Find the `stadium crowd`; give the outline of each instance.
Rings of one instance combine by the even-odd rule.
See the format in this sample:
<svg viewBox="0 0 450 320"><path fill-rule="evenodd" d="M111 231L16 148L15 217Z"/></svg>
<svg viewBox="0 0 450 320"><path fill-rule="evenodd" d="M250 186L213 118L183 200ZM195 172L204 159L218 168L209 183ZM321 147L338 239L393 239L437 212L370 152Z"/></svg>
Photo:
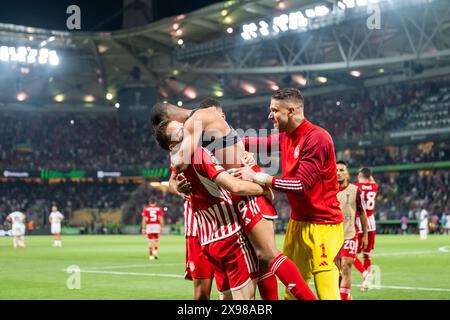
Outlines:
<svg viewBox="0 0 450 320"><path fill-rule="evenodd" d="M71 113L40 113L6 112L1 111L0 116L0 169L37 170L43 169L66 170L79 169L118 170L155 167L168 164L167 155L156 146L151 129L145 121L127 120L120 121L114 114ZM306 98L306 116L313 122L327 129L335 141L380 137L386 132L413 129L448 126L450 122L450 80L437 80L430 82L407 84L373 88L370 92L347 92ZM449 145L445 144L444 149L440 146L426 151L410 148L397 156L389 155L381 149L367 151L364 159L354 156L350 163L366 162L370 161L369 165L376 165L448 159ZM268 121L266 113L268 106L254 105L243 105L238 108L225 108L228 120L233 127L244 130L249 129L272 128L272 124Z"/></svg>

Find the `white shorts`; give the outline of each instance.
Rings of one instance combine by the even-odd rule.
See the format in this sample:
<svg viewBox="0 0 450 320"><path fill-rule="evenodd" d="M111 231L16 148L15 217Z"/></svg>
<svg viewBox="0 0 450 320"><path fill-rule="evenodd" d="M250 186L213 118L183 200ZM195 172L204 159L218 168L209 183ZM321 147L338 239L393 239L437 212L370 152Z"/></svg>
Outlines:
<svg viewBox="0 0 450 320"><path fill-rule="evenodd" d="M51 224L51 233L54 234L60 234L61 232L61 224Z"/></svg>
<svg viewBox="0 0 450 320"><path fill-rule="evenodd" d="M146 233L148 234L161 233L161 225L157 224L150 224L146 226Z"/></svg>
<svg viewBox="0 0 450 320"><path fill-rule="evenodd" d="M16 236L15 237L19 236L23 236L25 233L25 225L23 224L13 224L12 229L12 236Z"/></svg>

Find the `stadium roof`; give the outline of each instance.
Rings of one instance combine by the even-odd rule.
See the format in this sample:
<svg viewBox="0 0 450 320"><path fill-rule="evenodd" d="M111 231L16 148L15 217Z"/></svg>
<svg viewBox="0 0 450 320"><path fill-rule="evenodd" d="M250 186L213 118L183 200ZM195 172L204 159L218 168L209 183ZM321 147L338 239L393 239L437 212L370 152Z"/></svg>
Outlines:
<svg viewBox="0 0 450 320"><path fill-rule="evenodd" d="M17 93L23 91L28 95L28 103L39 105L57 104L54 100L56 95L67 104L82 105L84 99L95 105L113 106L119 89L128 86L144 85L157 86L162 100L194 102L200 98L215 95L224 99L250 98L267 95L278 87L290 85L303 86L312 91L335 90L336 86L348 88L418 77L448 74L450 69L450 8L445 0L426 0L378 1L381 12L381 29L370 30L366 24L368 17L367 6L340 9L336 1L288 1L261 0L257 1L228 1L212 5L185 15L167 18L139 28L109 32L80 32L54 31L22 26L0 24L0 46L56 50L60 62L57 66L0 61L0 102L9 105L17 104ZM307 9L313 9L318 6L326 6L331 13L310 18L307 27L273 33L266 37L262 36L260 20L272 27L274 17L301 11L305 15ZM257 24L256 37L245 41L241 35L243 24ZM113 100L106 99L106 92L112 93ZM228 33L227 28L233 28L233 33Z"/></svg>

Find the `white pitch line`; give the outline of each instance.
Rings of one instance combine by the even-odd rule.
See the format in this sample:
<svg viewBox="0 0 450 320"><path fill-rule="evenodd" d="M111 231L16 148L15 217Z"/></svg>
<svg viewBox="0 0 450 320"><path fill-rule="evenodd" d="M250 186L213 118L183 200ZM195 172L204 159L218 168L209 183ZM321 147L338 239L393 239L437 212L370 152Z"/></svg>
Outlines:
<svg viewBox="0 0 450 320"><path fill-rule="evenodd" d="M125 265L105 266L98 266L100 267L93 266L88 268L91 269L99 270L108 269L112 269L131 268L140 268L149 267L168 266L181 266L185 264L181 263L174 263L168 264L170 263L165 264L161 264L155 263L156 264L147 263L149 264L130 265Z"/></svg>
<svg viewBox="0 0 450 320"><path fill-rule="evenodd" d="M184 278L184 276L176 274L169 274L149 273L128 272L107 271L87 270L83 270L83 269L79 271L82 273L107 274L112 275L126 275L139 276L156 277L177 278Z"/></svg>
<svg viewBox="0 0 450 320"><path fill-rule="evenodd" d="M170 274L148 273L126 272L107 271L89 270L81 270L81 273L105 274L112 275L123 275L142 276L151 277L180 278L184 278L184 276L176 274ZM404 290L417 291L423 291L444 292L450 292L450 289L446 288L430 288L418 287L396 286L382 285L375 287L371 290L382 289ZM359 286L357 283L353 286ZM313 286L313 283L310 285Z"/></svg>

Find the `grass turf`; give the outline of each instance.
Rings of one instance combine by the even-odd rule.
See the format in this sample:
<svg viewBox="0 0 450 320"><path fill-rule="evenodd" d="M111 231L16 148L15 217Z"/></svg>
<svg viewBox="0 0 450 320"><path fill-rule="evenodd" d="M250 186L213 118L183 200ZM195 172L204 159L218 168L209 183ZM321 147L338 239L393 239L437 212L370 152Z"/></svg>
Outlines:
<svg viewBox="0 0 450 320"><path fill-rule="evenodd" d="M13 249L11 237L0 237L0 299L147 299L158 300L171 299L192 299L192 283L183 279L185 255L184 237L180 236L162 236L159 254L160 260L149 261L147 255L146 240L143 236L133 235L112 236L63 236L63 248L53 248L51 236L27 236L25 249ZM372 299L399 299L403 300L422 299L450 299L450 236L430 235L426 241L420 241L418 235L396 236L377 235L376 247L372 258L373 264L379 266L381 273L381 289L373 289L366 293L359 292L358 285L362 280L356 269L352 269L353 279L352 294L355 300ZM77 290L68 290L66 283L69 276L64 270L73 264L81 268L81 288ZM278 247L282 247L283 236L277 236ZM283 295L283 288L280 283L279 290L281 299ZM217 295L213 286L212 298L216 299Z"/></svg>

